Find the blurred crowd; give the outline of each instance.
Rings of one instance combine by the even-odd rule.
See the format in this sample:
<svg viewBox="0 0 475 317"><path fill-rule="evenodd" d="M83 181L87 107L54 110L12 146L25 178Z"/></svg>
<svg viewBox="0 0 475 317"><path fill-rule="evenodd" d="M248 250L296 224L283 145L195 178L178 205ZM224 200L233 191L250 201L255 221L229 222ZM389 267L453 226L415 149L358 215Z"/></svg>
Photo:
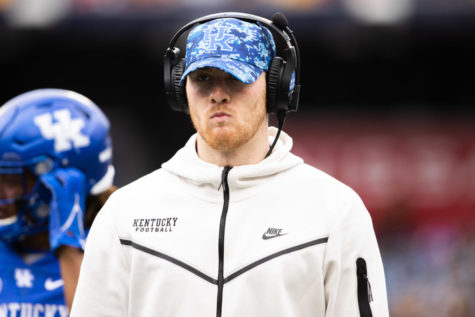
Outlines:
<svg viewBox="0 0 475 317"><path fill-rule="evenodd" d="M288 11L302 12L305 10L315 10L326 3L334 1L335 0L259 0L255 1L245 0L202 0L198 2L191 0L0 0L0 11L4 10L8 14L12 12L33 10L34 7L41 14L46 11L51 14L55 12L63 17L72 14L95 14L112 16L115 15L132 14L137 12L154 10L158 13L169 10L176 9L200 7L216 7L246 10L262 7L267 7L284 9Z"/></svg>
<svg viewBox="0 0 475 317"><path fill-rule="evenodd" d="M473 232L462 231L454 227L441 225L424 227L412 232L402 231L382 234L380 238L380 245L386 274L391 317L466 317L475 316L475 236Z"/></svg>
<svg viewBox="0 0 475 317"><path fill-rule="evenodd" d="M475 12L475 2L471 0L445 1L417 0L203 0L199 1L189 0L0 0L0 13L3 12L9 25L15 26L42 27L57 23L70 15L121 16L142 13L148 14L153 13L162 14L166 12L180 10L188 10L208 8L216 8L221 11L283 10L288 13L305 14L316 13L349 17L356 21L373 24L400 24L417 14L431 13L440 11L445 12L455 11L464 14L471 11Z"/></svg>

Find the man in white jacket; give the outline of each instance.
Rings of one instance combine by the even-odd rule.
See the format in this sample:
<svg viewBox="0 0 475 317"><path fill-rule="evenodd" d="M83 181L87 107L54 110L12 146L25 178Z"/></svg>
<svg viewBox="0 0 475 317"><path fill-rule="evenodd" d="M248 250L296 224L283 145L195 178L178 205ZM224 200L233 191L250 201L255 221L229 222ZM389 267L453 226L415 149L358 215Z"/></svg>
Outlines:
<svg viewBox="0 0 475 317"><path fill-rule="evenodd" d="M389 316L383 267L370 216L361 200L353 190L321 171L303 163L302 159L291 153L292 139L281 130L285 114L297 108L299 88L299 57L297 44L283 16L277 13L271 21L255 16L237 13L224 13L198 19L183 27L172 40L165 59L166 89L173 109L189 112L197 133L161 168L118 190L108 201L95 220L88 239L72 312L72 317L93 316L207 316L228 317L237 316L308 317ZM189 29L185 59L181 58L178 49L172 46ZM268 113L278 114L279 129L268 127ZM281 46L276 47L274 37Z"/></svg>

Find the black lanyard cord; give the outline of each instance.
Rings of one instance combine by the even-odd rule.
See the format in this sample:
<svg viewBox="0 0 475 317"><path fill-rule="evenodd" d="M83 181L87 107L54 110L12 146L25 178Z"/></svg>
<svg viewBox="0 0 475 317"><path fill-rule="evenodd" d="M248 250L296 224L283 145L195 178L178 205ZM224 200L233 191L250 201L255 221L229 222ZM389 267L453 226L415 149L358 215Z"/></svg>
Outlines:
<svg viewBox="0 0 475 317"><path fill-rule="evenodd" d="M278 130L274 140L267 153L265 157L266 158L271 154L278 140L285 121L286 116L286 112L284 111L280 111L277 113L278 125Z"/></svg>

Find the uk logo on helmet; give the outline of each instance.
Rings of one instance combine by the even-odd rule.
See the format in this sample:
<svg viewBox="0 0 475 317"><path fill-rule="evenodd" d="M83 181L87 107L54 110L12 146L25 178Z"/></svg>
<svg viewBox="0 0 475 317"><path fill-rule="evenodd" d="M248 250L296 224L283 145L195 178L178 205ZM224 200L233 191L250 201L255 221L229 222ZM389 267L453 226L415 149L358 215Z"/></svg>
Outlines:
<svg viewBox="0 0 475 317"><path fill-rule="evenodd" d="M42 114L35 117L34 121L40 130L42 136L48 140L54 140L55 152L61 152L69 150L73 147L78 148L89 146L90 142L90 136L81 133L81 129L86 125L82 118L78 118L72 119L70 110L66 109L53 111L53 114L49 113ZM57 122L53 122L53 116L56 121Z"/></svg>

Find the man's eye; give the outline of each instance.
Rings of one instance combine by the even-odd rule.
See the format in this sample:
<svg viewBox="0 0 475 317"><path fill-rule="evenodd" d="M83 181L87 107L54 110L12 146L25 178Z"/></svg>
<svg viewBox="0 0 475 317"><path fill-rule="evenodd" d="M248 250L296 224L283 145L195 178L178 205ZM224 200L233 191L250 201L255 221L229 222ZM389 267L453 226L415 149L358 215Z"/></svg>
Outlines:
<svg viewBox="0 0 475 317"><path fill-rule="evenodd" d="M230 75L226 77L227 82L234 87L244 87L246 85L237 78L231 75Z"/></svg>
<svg viewBox="0 0 475 317"><path fill-rule="evenodd" d="M210 78L211 77L207 74L201 74L197 76L197 80L201 82L208 81Z"/></svg>

